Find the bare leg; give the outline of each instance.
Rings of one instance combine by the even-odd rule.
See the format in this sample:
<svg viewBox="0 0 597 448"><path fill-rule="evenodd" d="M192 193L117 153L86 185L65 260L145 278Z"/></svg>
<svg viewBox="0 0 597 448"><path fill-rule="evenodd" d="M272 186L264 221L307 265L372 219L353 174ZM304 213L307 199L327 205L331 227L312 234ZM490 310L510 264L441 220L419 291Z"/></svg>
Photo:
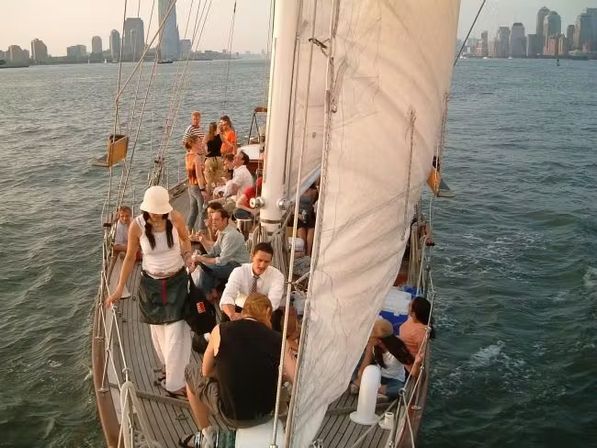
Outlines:
<svg viewBox="0 0 597 448"><path fill-rule="evenodd" d="M306 248L306 255L311 256L313 243L314 235L314 228L309 228L308 230L307 228Z"/></svg>
<svg viewBox="0 0 597 448"><path fill-rule="evenodd" d="M200 429L204 429L210 426L209 417L209 410L207 406L203 403L192 393L191 389L188 386L186 387L188 400L192 411L193 419Z"/></svg>

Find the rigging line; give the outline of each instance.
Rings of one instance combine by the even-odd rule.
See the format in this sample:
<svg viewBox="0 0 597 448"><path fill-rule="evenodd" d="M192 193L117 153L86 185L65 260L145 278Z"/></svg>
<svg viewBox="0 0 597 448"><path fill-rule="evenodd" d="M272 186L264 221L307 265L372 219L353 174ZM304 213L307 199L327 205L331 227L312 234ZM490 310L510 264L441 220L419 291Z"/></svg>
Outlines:
<svg viewBox="0 0 597 448"><path fill-rule="evenodd" d="M403 221L405 227L409 225L409 206L411 187L411 181L412 167L414 144L414 134L415 132L416 114L412 106L409 111L409 128L410 140L409 144L410 148L409 155L408 174L407 179L407 187L405 201ZM404 240L404 236L405 232L402 231L401 240Z"/></svg>
<svg viewBox="0 0 597 448"><path fill-rule="evenodd" d="M266 42L266 48L265 59L267 62L268 56L271 60L271 50L273 34L273 20L275 12L275 0L270 0L269 16L268 21L268 26ZM264 65L263 82L264 101L267 105L268 98L269 64L265 63Z"/></svg>
<svg viewBox="0 0 597 448"><path fill-rule="evenodd" d="M177 0L172 0L172 2L163 21L160 24L157 30L149 44L145 48L143 53L125 82L123 86L120 87L116 96L115 101L118 101L120 97L123 93L128 84L139 69L140 65L142 65L144 58L149 50L151 46L159 35L163 28L165 24L166 20L171 12Z"/></svg>
<svg viewBox="0 0 597 448"><path fill-rule="evenodd" d="M470 27L466 36L454 61L453 65L454 67L457 63L463 51L467 41L471 33L482 10L486 3L486 0L483 0L483 1L475 17L471 26Z"/></svg>
<svg viewBox="0 0 597 448"><path fill-rule="evenodd" d="M236 0L235 0L234 4L233 11L229 33L228 42L228 55L225 86L223 110L222 112L225 113L227 102L229 78L230 70L230 66L232 54L232 47L234 31L235 24L236 10L237 4Z"/></svg>
<svg viewBox="0 0 597 448"><path fill-rule="evenodd" d="M204 3L204 9L203 9L201 18L199 19L199 23L201 26L200 33L198 25L196 29L199 34L197 45L201 39L209 13L211 9L212 1L210 1L206 9ZM166 140L165 143L161 149L161 157L165 157L168 147L168 143L172 133L172 131L180 105L181 101L179 101L178 104L173 112L172 126L169 132L166 136ZM186 78L186 69L183 75ZM187 62L188 65L188 59Z"/></svg>
<svg viewBox="0 0 597 448"><path fill-rule="evenodd" d="M122 65L123 39L121 39L121 43L120 47L119 58L118 74L117 83L117 93L115 99L115 111L114 118L113 137L109 139L110 143L115 142L118 128L119 116L119 93L121 84L122 72ZM108 209L110 209L112 184L113 168L111 164L109 168L108 193L107 200L106 200ZM126 15L128 0L125 0L124 5L123 17L122 26L122 32L121 36L124 37L125 27Z"/></svg>
<svg viewBox="0 0 597 448"><path fill-rule="evenodd" d="M300 199L300 191L304 157L307 137L306 139L308 124L309 100L312 77L311 75L313 63L314 46L312 44L310 48L308 70L309 75L305 93L306 103L304 109L301 147L299 156L294 205L293 228L291 250L290 258L288 264L288 280L285 303L284 324L283 328L282 345L280 359L280 369L279 369L272 436L270 447L277 447L276 443L278 427L278 421L282 384L282 377L284 361L284 356L286 349L287 328L289 319L290 301L294 268L294 264L296 253L296 243L299 211ZM313 9L311 35L315 36L315 28L317 16L317 0L316 0ZM298 44L295 44L295 58L300 51ZM284 233L283 238L285 243L286 238ZM298 19L302 16L299 12Z"/></svg>

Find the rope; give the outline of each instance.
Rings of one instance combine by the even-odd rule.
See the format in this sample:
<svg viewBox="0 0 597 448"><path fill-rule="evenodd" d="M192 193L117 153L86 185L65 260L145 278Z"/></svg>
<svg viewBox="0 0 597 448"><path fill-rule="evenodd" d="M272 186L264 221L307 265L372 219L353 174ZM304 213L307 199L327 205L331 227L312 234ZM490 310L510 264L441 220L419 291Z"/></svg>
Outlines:
<svg viewBox="0 0 597 448"><path fill-rule="evenodd" d="M454 67L457 63L463 51L467 41L478 18L484 6L485 6L486 0L483 0L483 1L474 19L472 24L469 29L467 34L454 61L453 65Z"/></svg>
<svg viewBox="0 0 597 448"><path fill-rule="evenodd" d="M410 142L409 161L408 168L407 185L405 201L404 210L403 222L405 226L404 229L405 231L409 221L408 219L409 205L411 185L412 163L413 157L414 141L414 137L416 117L415 111L411 108L409 111L409 126L408 130L410 131ZM402 231L401 240L404 240L404 236L405 232Z"/></svg>
<svg viewBox="0 0 597 448"><path fill-rule="evenodd" d="M236 10L237 4L236 0L235 0L229 33L228 40L227 51L228 49L228 56L226 73L225 84L224 100L223 107L224 110L221 112L225 112L227 99L228 99L228 92L229 80L230 66L232 54L232 46L234 33Z"/></svg>

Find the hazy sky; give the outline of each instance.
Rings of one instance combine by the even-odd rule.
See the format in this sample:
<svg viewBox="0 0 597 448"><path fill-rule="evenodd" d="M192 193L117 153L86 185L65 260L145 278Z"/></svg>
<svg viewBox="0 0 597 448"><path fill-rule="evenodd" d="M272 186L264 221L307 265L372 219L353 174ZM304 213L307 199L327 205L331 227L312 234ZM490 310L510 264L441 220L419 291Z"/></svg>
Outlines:
<svg viewBox="0 0 597 448"><path fill-rule="evenodd" d="M0 49L5 50L13 43L30 50L30 41L37 37L46 43L49 53L55 56L65 55L67 45L85 44L90 52L92 35L99 35L102 39L104 49L108 48L108 35L113 28L121 31L124 0L0 0ZM528 32L534 32L537 11L542 5L555 10L562 16L562 28L576 21L576 16L586 7L597 7L597 0L487 0L487 4L473 32L473 36L479 36L481 31L488 30L491 37L500 25L510 26L517 21L523 22ZM233 51L259 51L266 47L266 40L270 0L238 0L233 45ZM232 16L234 0L213 0L209 18L198 48L219 50L226 48ZM462 0L459 36L464 37L480 5L483 0ZM138 10L145 23L146 33L153 0L128 0L128 16L135 17ZM197 0L177 0L178 25L182 39L191 3L197 5ZM155 19L152 24L153 31L157 28ZM399 4L400 0L393 0Z"/></svg>

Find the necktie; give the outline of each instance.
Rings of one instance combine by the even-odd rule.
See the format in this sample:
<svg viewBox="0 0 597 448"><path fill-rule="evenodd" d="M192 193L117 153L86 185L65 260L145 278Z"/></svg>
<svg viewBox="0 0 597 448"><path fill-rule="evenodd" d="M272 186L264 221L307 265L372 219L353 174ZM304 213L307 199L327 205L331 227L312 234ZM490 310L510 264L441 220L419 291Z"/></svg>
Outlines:
<svg viewBox="0 0 597 448"><path fill-rule="evenodd" d="M259 278L259 276L255 275L253 275L253 280L252 285L250 291L250 293L256 293L257 291L257 282Z"/></svg>

